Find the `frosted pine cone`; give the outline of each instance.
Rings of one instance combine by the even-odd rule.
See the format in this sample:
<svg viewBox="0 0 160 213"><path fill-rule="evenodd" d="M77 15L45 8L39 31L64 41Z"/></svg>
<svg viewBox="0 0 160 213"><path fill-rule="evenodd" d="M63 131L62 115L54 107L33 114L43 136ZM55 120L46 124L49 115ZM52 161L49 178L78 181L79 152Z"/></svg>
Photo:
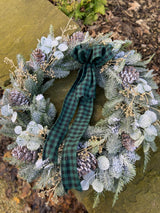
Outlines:
<svg viewBox="0 0 160 213"><path fill-rule="evenodd" d="M27 105L29 104L29 101L24 94L18 91L14 90L10 92L9 97L9 104L12 106Z"/></svg>
<svg viewBox="0 0 160 213"><path fill-rule="evenodd" d="M69 45L72 46L76 46L76 45L84 40L85 36L83 32L78 31L78 32L73 33L73 34L70 39L69 41Z"/></svg>
<svg viewBox="0 0 160 213"><path fill-rule="evenodd" d="M120 76L122 80L124 87L128 87L128 85L133 83L133 82L138 80L139 78L139 72L132 66L125 66L123 70L120 72Z"/></svg>
<svg viewBox="0 0 160 213"><path fill-rule="evenodd" d="M121 135L122 139L122 141L121 141L123 146L128 150L130 151L134 151L136 148L134 143L136 142L126 133L124 131Z"/></svg>
<svg viewBox="0 0 160 213"><path fill-rule="evenodd" d="M77 160L77 167L78 173L80 177L88 173L92 170L95 170L97 166L97 161L95 157L92 153L86 151L82 151L84 152L80 152L78 155Z"/></svg>
<svg viewBox="0 0 160 213"><path fill-rule="evenodd" d="M36 151L32 151L27 148L28 147L23 146L23 147L18 146L16 147L12 150L12 156L18 159L19 160L20 160L30 163L28 162L34 163L37 159L38 153L36 149Z"/></svg>
<svg viewBox="0 0 160 213"><path fill-rule="evenodd" d="M41 49L35 49L32 53L31 55L30 66L34 68L37 68L37 65L40 65L44 63L45 59L45 55L42 51Z"/></svg>

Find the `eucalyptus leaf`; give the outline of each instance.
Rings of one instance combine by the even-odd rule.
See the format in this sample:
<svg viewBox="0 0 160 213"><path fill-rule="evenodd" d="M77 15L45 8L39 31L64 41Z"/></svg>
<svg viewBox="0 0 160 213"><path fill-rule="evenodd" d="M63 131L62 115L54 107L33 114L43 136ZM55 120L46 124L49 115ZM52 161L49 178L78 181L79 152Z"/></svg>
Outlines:
<svg viewBox="0 0 160 213"><path fill-rule="evenodd" d="M135 132L131 133L130 136L133 140L138 140L141 136L142 134L140 130L138 129L136 129Z"/></svg>
<svg viewBox="0 0 160 213"><path fill-rule="evenodd" d="M148 152L150 147L149 143L145 142L143 145L143 149L144 153L147 153Z"/></svg>
<svg viewBox="0 0 160 213"><path fill-rule="evenodd" d="M144 140L144 136L142 135L139 139L135 141L135 144L134 142L135 147L139 147L143 141Z"/></svg>
<svg viewBox="0 0 160 213"><path fill-rule="evenodd" d="M139 122L139 126L143 128L145 128L151 125L152 121L152 119L148 114L144 114L140 116Z"/></svg>
<svg viewBox="0 0 160 213"><path fill-rule="evenodd" d="M145 129L146 134L147 134L151 136L152 135L157 136L157 128L156 130L155 126L152 125L150 126L149 127Z"/></svg>
<svg viewBox="0 0 160 213"><path fill-rule="evenodd" d="M39 149L40 145L41 145L41 141L36 138L34 138L27 143L27 148L32 151Z"/></svg>
<svg viewBox="0 0 160 213"><path fill-rule="evenodd" d="M153 111L147 110L145 113L146 116L147 114L148 118L149 116L152 123L156 122L157 118L156 112L155 114Z"/></svg>
<svg viewBox="0 0 160 213"><path fill-rule="evenodd" d="M144 132L144 137L146 141L150 142L154 141L156 136L152 135L148 135L147 132Z"/></svg>
<svg viewBox="0 0 160 213"><path fill-rule="evenodd" d="M89 181L85 180L82 180L80 184L81 184L82 190L86 191L87 190L89 189Z"/></svg>

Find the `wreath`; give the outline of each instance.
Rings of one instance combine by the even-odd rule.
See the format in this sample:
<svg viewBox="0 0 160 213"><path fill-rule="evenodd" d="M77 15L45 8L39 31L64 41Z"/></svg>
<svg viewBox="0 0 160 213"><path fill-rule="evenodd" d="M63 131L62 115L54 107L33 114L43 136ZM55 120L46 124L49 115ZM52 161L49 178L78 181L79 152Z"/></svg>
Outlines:
<svg viewBox="0 0 160 213"><path fill-rule="evenodd" d="M60 144L54 142L62 125L64 126L64 132L66 126L71 132L74 122L71 122L69 128L62 118L64 118L69 105L75 105L72 92L70 101L64 106L65 111L59 120L59 125L53 135L52 133L57 123L56 119L56 109L50 99L46 99L44 94L54 82L56 79L65 78L72 72L80 69L76 87L75 85L70 89L80 88L76 94L79 98L85 96L84 102L89 100L90 105L95 94L94 80L104 90L106 101L102 111L103 119L99 120L95 126L88 125L89 121L88 114L92 106L84 106L78 122L83 131L79 128L66 136L72 138L79 132L83 133L76 142L76 150L73 155L76 156L76 166L77 174L73 173L71 178L77 177L80 184L79 190L88 190L90 185L96 193L94 208L99 201L99 197L105 190L114 192L113 206L118 198L118 194L123 190L124 185L131 181L136 176L136 171L135 162L141 158L136 151L142 146L144 154L144 172L150 157L150 150L156 152L156 147L155 138L160 134L159 111L160 97L156 92L157 86L153 79L153 70L148 70L147 65L153 56L143 62L141 55L134 50L129 50L128 47L132 42L128 40L113 40L110 38L111 34L99 35L95 38L90 37L88 33L76 32L71 36L66 36L66 32L74 28L74 26L68 25L63 31L61 36L54 37L53 28L51 25L48 37L41 37L36 48L32 53L29 61L25 61L21 55L17 55L17 66L11 60L6 57L4 61L11 65L10 78L11 86L4 88L4 92L1 102L1 116L0 121L2 125L0 133L13 138L13 143L8 146L8 152L4 155L4 159L7 160L18 168L18 175L29 182L34 182L34 187L40 189L39 194L42 197L48 197L48 203L54 202L70 188L66 186L65 172L71 164L66 163L69 156L73 154L71 149L71 153L66 149L70 146L64 136ZM49 151L53 148L53 143L58 153ZM87 72L90 73L84 83L85 76ZM72 115L72 110L69 110L68 116ZM52 161L55 159L54 153L57 157L56 162ZM81 103L77 102L76 108ZM89 61L87 65L84 61ZM83 120L83 125L80 125Z"/></svg>

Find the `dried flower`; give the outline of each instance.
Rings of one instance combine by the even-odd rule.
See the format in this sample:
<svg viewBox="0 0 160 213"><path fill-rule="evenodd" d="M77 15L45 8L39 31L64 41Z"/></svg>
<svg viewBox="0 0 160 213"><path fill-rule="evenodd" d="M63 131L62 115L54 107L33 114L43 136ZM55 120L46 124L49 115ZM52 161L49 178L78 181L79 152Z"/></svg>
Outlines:
<svg viewBox="0 0 160 213"><path fill-rule="evenodd" d="M43 36L43 38L42 36L39 45L38 43L38 48L42 50L42 52L46 53L44 54L49 54L52 50L52 48L58 46L58 42L55 38L54 40L52 39L48 36L47 38Z"/></svg>

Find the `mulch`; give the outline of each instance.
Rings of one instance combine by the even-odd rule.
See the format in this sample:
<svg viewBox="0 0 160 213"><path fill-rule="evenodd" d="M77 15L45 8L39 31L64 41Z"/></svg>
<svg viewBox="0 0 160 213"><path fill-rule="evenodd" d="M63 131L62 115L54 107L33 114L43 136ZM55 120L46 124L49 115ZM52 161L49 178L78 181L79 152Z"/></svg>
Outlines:
<svg viewBox="0 0 160 213"><path fill-rule="evenodd" d="M107 0L108 4L107 9L105 15L100 15L98 20L91 26L86 26L79 20L79 24L84 32L88 31L94 37L99 33L106 33L113 32L112 39L121 39L123 40L128 39L132 41L132 44L130 48L134 49L141 53L143 57L143 59L147 59L154 54L155 54L153 58L148 67L149 68L154 70L157 75L155 79L159 87L158 93L160 90L160 0L139 0L135 1L121 0Z"/></svg>
<svg viewBox="0 0 160 213"><path fill-rule="evenodd" d="M151 55L155 54L153 58L148 67L155 70L154 72L158 75L154 78L159 87L158 91L160 94L160 25L160 0L139 0L135 1L121 0L108 0L107 10L105 15L100 15L98 19L92 26L88 26L84 25L82 21L78 21L78 23L84 32L88 31L94 37L99 33L103 34L108 33L112 31L113 33L111 37L114 39L121 39L123 40L128 39L132 41L132 44L130 48L135 49L143 55L143 59L148 59ZM60 199L58 205L52 206L46 206L45 204L46 200L39 198L36 190L31 189L31 185L22 180L17 177L17 169L8 163L3 161L3 155L5 154L7 145L11 143L12 140L3 136L2 135L0 143L0 179L2 178L6 180L6 182L11 183L12 181L12 188L8 187L6 190L6 197L9 198L13 197L18 191L19 195L19 198L23 200L25 207L26 212L39 212L43 213L52 212L59 213L57 212L74 213L88 213L84 206L80 203L78 201L72 192L65 196ZM2 96L3 92L2 88L0 88L0 96Z"/></svg>

